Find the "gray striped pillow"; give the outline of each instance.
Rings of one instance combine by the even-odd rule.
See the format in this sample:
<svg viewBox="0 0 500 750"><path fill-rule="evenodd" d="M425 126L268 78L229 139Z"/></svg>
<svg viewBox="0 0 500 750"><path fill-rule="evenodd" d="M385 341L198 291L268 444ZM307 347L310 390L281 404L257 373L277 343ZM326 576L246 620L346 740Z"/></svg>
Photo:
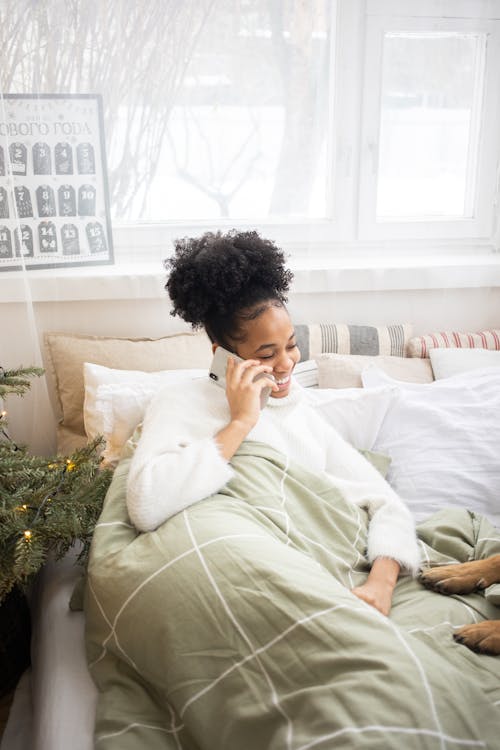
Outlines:
<svg viewBox="0 0 500 750"><path fill-rule="evenodd" d="M412 324L400 324L379 327L328 323L320 324L300 324L295 326L298 345L303 361L325 353L352 354L363 355L383 355L404 357L407 353L407 346L412 334Z"/></svg>

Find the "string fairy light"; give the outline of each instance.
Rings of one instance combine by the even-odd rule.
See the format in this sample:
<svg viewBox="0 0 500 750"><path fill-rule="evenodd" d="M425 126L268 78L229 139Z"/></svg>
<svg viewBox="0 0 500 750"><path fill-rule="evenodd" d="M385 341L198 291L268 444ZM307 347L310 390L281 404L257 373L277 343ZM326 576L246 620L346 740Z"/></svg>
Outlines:
<svg viewBox="0 0 500 750"><path fill-rule="evenodd" d="M17 445L7 432L5 428L2 424L3 423L7 426L7 417L8 413L5 409L0 412L0 432L4 437L12 446L14 451L20 450ZM0 367L0 371L3 372L3 368Z"/></svg>
<svg viewBox="0 0 500 750"><path fill-rule="evenodd" d="M62 472L57 485L55 489L51 490L43 499L38 508L33 521L33 525L35 524L45 506L52 502L52 498L57 494L63 483L66 472L74 470L76 468L77 464L68 458L65 464L62 465ZM55 464L48 464L48 468L56 467L61 465Z"/></svg>
<svg viewBox="0 0 500 750"><path fill-rule="evenodd" d="M3 426L1 426L1 423L4 422L6 423L7 412L6 410L2 410L1 412L0 410L0 431L3 436L8 440L11 441L10 437L9 436L6 432Z"/></svg>

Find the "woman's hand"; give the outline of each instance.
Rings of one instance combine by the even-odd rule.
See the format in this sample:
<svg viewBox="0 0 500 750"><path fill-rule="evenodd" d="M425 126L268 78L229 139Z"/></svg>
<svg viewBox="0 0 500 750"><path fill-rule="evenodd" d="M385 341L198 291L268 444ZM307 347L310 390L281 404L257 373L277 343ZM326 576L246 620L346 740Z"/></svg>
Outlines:
<svg viewBox="0 0 500 750"><path fill-rule="evenodd" d="M373 563L368 577L365 583L352 589L352 593L370 605L374 607L384 615L388 616L390 612L392 603L392 596L400 570L400 566L398 562L390 558L377 558Z"/></svg>
<svg viewBox="0 0 500 750"><path fill-rule="evenodd" d="M388 616L391 608L393 588L383 584L379 585L368 581L362 585L354 588L352 591L356 596L375 608L380 611L383 615Z"/></svg>
<svg viewBox="0 0 500 750"><path fill-rule="evenodd" d="M259 360L249 359L237 363L233 358L229 358L226 373L226 393L231 415L231 420L248 426L248 432L254 427L259 418L261 406L261 393L264 388L271 387L274 391L279 388L271 378L262 377L255 381L256 376L262 373L269 373L273 370L270 366L261 364Z"/></svg>
<svg viewBox="0 0 500 750"><path fill-rule="evenodd" d="M229 461L258 420L261 406L260 399L262 389L268 387L277 391L278 387L270 378L263 377L254 382L255 377L261 373L268 373L273 369L269 366L260 364L258 360L247 359L242 362L236 362L233 358L229 358L226 373L226 393L231 415L231 421L215 437L224 458Z"/></svg>

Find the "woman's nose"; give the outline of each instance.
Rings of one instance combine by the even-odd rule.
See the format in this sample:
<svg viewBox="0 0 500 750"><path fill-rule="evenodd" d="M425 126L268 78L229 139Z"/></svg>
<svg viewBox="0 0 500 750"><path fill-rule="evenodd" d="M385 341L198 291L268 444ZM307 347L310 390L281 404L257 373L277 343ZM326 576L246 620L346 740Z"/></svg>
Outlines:
<svg viewBox="0 0 500 750"><path fill-rule="evenodd" d="M288 352L282 352L276 360L274 369L279 372L285 372L289 370L293 364L293 360Z"/></svg>

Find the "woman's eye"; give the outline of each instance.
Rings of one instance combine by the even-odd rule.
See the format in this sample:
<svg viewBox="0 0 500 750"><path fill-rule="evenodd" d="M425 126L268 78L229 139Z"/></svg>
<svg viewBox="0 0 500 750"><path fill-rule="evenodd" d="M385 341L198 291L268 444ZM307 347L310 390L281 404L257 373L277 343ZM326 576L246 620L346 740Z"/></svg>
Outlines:
<svg viewBox="0 0 500 750"><path fill-rule="evenodd" d="M288 350L291 350L297 347L297 344L295 343L287 347Z"/></svg>
<svg viewBox="0 0 500 750"><path fill-rule="evenodd" d="M264 356L261 355L259 358L261 360L263 360L272 359L274 355L270 355Z"/></svg>

